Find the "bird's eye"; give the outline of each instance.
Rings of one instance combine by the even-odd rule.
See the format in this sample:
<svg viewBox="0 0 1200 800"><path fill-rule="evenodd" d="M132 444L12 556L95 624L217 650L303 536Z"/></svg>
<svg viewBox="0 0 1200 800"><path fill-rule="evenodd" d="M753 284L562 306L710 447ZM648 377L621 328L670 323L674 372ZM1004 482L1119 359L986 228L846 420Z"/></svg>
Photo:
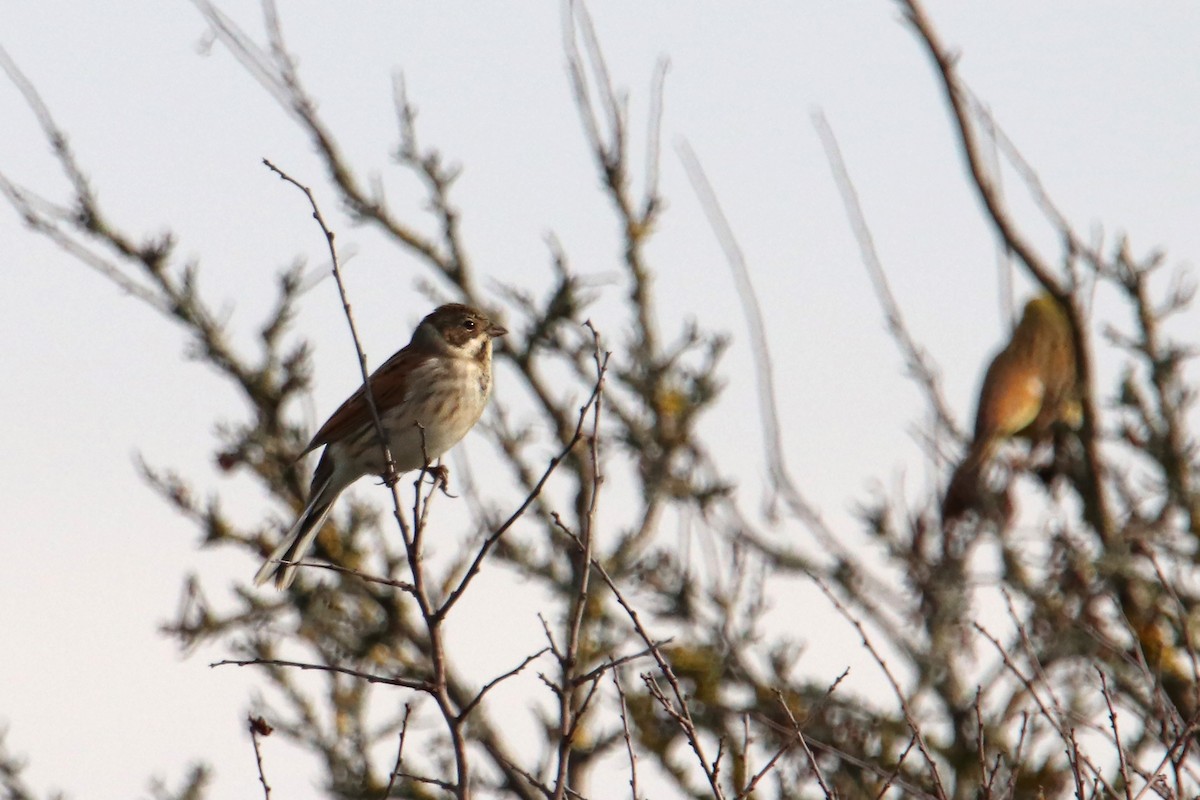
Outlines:
<svg viewBox="0 0 1200 800"><path fill-rule="evenodd" d="M476 323L473 319L468 319L463 322L463 326L466 330L470 331L474 331L476 328Z"/></svg>

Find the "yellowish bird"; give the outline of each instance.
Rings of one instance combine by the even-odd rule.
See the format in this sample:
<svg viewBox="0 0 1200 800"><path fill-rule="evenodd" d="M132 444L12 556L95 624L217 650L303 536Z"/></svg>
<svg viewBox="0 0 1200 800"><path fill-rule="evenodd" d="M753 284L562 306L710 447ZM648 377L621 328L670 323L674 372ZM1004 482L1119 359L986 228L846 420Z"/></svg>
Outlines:
<svg viewBox="0 0 1200 800"><path fill-rule="evenodd" d="M1074 339L1069 318L1059 302L1047 292L1029 300L1007 346L994 357L985 374L978 402L973 439L965 457L951 478L942 506L942 519L947 523L980 506L983 471L1003 442L1018 436L1030 439L1035 443L1044 440L1058 421L1075 427L1079 420Z"/></svg>

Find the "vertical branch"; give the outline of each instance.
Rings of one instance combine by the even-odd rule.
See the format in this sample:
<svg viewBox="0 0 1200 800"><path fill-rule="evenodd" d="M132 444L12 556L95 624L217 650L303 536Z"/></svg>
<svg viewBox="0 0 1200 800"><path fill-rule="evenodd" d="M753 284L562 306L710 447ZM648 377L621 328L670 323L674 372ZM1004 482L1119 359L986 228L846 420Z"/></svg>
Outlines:
<svg viewBox="0 0 1200 800"><path fill-rule="evenodd" d="M263 788L264 800L270 800L271 789L265 777L264 769L259 740L260 735L264 737L269 736L273 731L272 727L261 717L248 717L247 726L251 737L256 763L259 781Z"/></svg>
<svg viewBox="0 0 1200 800"><path fill-rule="evenodd" d="M389 775L389 779L380 800L389 800L394 784L402 772L404 748L411 711L411 704L405 703L398 739L397 753L394 766Z"/></svg>
<svg viewBox="0 0 1200 800"><path fill-rule="evenodd" d="M859 246L862 260L883 310L888 329L893 339L900 347L910 374L920 382L933 409L937 427L960 439L962 434L945 401L938 372L925 351L912 337L886 276L854 185L834 133L823 113L817 109L812 116L813 124L820 140L839 192L854 236Z"/></svg>
<svg viewBox="0 0 1200 800"><path fill-rule="evenodd" d="M629 783L631 790L631 800L639 800L637 768L637 754L634 749L629 724L629 713L624 690L621 682L619 669L612 669L612 677L618 698L619 715L622 727L622 733L629 765L630 778Z"/></svg>
<svg viewBox="0 0 1200 800"><path fill-rule="evenodd" d="M1118 727L1117 716L1105 671L1097 665L1096 670L1100 678L1102 694L1108 711L1109 721L1118 758L1119 770L1126 800L1133 800L1132 789L1125 749Z"/></svg>
<svg viewBox="0 0 1200 800"><path fill-rule="evenodd" d="M749 332L754 361L756 385L768 471L774 488L794 516L805 523L826 551L837 555L842 567L850 571L853 579L845 581L847 590L855 592L860 603L867 607L875 605L866 595L873 594L878 597L887 594L880 581L871 574L861 558L847 544L845 539L827 526L815 505L807 499L792 476L784 451L772 361L764 316L750 277L749 268L737 239L698 158L684 140L676 147L686 173L731 269ZM779 554L771 554L768 544L739 530L739 541L753 541L760 551L769 554L777 566L785 559Z"/></svg>
<svg viewBox="0 0 1200 800"><path fill-rule="evenodd" d="M579 0L567 0L564 18L564 43L572 89L588 142L599 165L610 197L624 226L625 245L624 258L631 279L630 300L637 319L638 361L653 370L659 351L651 292L651 274L642 257L641 246L651 231L661 206L657 193L658 147L653 145L648 154L647 177L654 182L644 187L641 203L636 202L629 184L626 165L627 141L626 121L622 103L617 100L605 60L587 9ZM652 102L652 114L649 131L653 137L659 129L662 110L662 90L666 67L660 63L653 85L656 95ZM599 96L599 113L589 91L588 64ZM576 28L581 33L583 42L582 54L576 40Z"/></svg>
<svg viewBox="0 0 1200 800"><path fill-rule="evenodd" d="M588 602L593 548L593 529L600 487L603 481L600 465L600 427L603 403L603 391L609 353L602 352L599 333L590 321L585 324L592 333L596 374L591 430L588 440L593 485L589 493L587 512L582 521L578 538L581 565L570 607L566 639L562 653L557 652L560 670L560 678L557 694L559 702L560 734L557 751L557 767L552 800L564 800L569 789L570 767L575 735L581 723L582 709L578 697L580 689L580 658L581 636Z"/></svg>
<svg viewBox="0 0 1200 800"><path fill-rule="evenodd" d="M262 163L282 180L296 187L305 195L312 209L313 217L322 232L330 257L330 268L336 284L343 310L350 332L362 378L364 395L383 456L389 483L395 487L395 462L390 452L387 434L382 422L370 383L370 373L366 354L362 346L344 282L342 278L339 259L335 243L335 234L328 226L311 189L280 169L265 157ZM393 491L396 515L402 527L406 524L402 517L399 494Z"/></svg>
<svg viewBox="0 0 1200 800"><path fill-rule="evenodd" d="M648 116L647 129L644 203L641 214L645 218L651 217L656 210L655 206L659 203L659 171L661 156L661 127L663 112L666 76L669 70L670 61L663 57L657 63L650 90L650 110Z"/></svg>
<svg viewBox="0 0 1200 800"><path fill-rule="evenodd" d="M782 447L782 433L777 406L773 363L771 357L764 315L752 282L745 257L701 164L687 140L680 140L675 146L687 176L730 267L748 328L754 360L764 449L767 455L768 469L776 488L795 500L794 504L806 519L816 519L816 510L799 492L791 480Z"/></svg>
<svg viewBox="0 0 1200 800"><path fill-rule="evenodd" d="M996 249L996 267L1000 317L1006 330L1011 330L1017 322L1013 280L1014 268L1012 253L1005 241L998 241ZM997 196L1003 198L1003 174L1001 170L999 138L994 119L983 104L977 102L975 105L982 130L981 134L987 145L985 154L987 161L986 170L995 180Z"/></svg>
<svg viewBox="0 0 1200 800"><path fill-rule="evenodd" d="M461 244L459 211L449 202L449 191L461 171L457 166L445 166L437 150L426 150L419 147L416 130L416 108L410 103L402 74L394 79L393 97L400 137L400 142L395 152L396 161L412 170L424 184L431 200L429 207L439 220L441 227L442 252L436 253L436 263L449 280L460 288L467 297L475 297L476 289L468 258ZM421 244L414 239L413 244Z"/></svg>
<svg viewBox="0 0 1200 800"><path fill-rule="evenodd" d="M794 513L819 533L825 530L816 507L805 498L792 478L783 451L781 425L779 419L773 369L763 313L752 284L745 258L698 159L686 141L681 141L677 149L687 175L730 266L749 331L754 359L760 415L768 469L776 490L780 492ZM838 551L845 551L836 536L827 535L822 542Z"/></svg>

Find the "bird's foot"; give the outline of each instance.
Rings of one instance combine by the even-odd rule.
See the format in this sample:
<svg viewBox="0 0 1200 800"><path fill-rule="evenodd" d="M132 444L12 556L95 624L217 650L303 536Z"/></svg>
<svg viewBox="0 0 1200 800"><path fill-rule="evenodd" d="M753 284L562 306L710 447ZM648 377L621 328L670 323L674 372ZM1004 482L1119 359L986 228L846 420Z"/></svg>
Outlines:
<svg viewBox="0 0 1200 800"><path fill-rule="evenodd" d="M448 489L449 471L447 467L441 464L426 467L425 472L432 480L436 487L440 489L445 496L453 498L458 497L450 493Z"/></svg>

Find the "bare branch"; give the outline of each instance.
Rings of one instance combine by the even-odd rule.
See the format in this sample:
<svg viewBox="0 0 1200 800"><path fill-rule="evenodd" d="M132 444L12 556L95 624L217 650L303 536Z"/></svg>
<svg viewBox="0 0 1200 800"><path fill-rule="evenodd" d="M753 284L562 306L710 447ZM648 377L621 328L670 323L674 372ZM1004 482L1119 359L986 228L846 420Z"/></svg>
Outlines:
<svg viewBox="0 0 1200 800"><path fill-rule="evenodd" d="M849 611L841 601L819 577L813 576L814 581L838 612L855 628L864 646L882 670L892 688L894 694L901 706L905 720L914 736L919 750L924 758L937 796L941 800L948 800L941 778L938 766L934 760L927 745L920 725L910 708L908 700L887 662L876 648L861 623Z"/></svg>
<svg viewBox="0 0 1200 800"><path fill-rule="evenodd" d="M479 704L490 690L504 681L520 673L529 664L549 651L550 647L544 647L523 659L518 665L488 681L468 704L463 707L458 717L460 721L466 719Z"/></svg>
<svg viewBox="0 0 1200 800"><path fill-rule="evenodd" d="M939 374L924 348L913 339L889 283L847 167L834 133L822 111L816 109L812 115L813 124L823 147L846 211L853 232L892 337L904 355L910 375L919 382L934 411L937 429L945 430L961 441L963 435L945 401Z"/></svg>
<svg viewBox="0 0 1200 800"><path fill-rule="evenodd" d="M576 447L582 438L584 426L588 411L599 404L603 384L604 374L607 368L605 363L601 369L591 394L580 409L574 432L558 454L551 458L542 474L519 507L498 527L485 539L462 578L437 610L435 616L439 618L444 618L465 592L467 587L480 569L483 561L491 549L510 528L517 522L540 495L543 488L550 477L558 467Z"/></svg>
<svg viewBox="0 0 1200 800"><path fill-rule="evenodd" d="M402 771L403 754L405 742L411 710L411 705L407 702L404 707L404 712L398 737L399 741L395 763L390 775L386 788L381 796L381 800L387 800L391 795L392 790L396 780L400 775Z"/></svg>
<svg viewBox="0 0 1200 800"><path fill-rule="evenodd" d="M625 693L620 678L619 670L613 669L612 674L612 679L617 692L619 704L619 714L622 726L622 733L628 759L630 774L631 800L639 800L637 772L637 755L634 748L630 731Z"/></svg>
<svg viewBox="0 0 1200 800"><path fill-rule="evenodd" d="M1100 678L1101 684L1101 690L1108 710L1109 720L1119 762L1119 768L1126 800L1132 800L1132 789L1126 757L1125 748L1121 740L1117 720L1117 716L1109 689L1107 677L1103 669L1097 666L1096 671Z"/></svg>
<svg viewBox="0 0 1200 800"><path fill-rule="evenodd" d="M226 659L208 664L213 668L226 665L239 666L268 666L320 671L324 672L342 674L361 679L369 683L389 685L430 693L432 689L430 682L398 677L381 676L350 668L327 664L319 664L278 659L255 658L251 659Z"/></svg>
<svg viewBox="0 0 1200 800"><path fill-rule="evenodd" d="M256 763L259 780L263 788L264 800L270 800L271 789L265 777L259 740L259 736L269 736L273 729L262 717L248 717L247 726L251 737Z"/></svg>

